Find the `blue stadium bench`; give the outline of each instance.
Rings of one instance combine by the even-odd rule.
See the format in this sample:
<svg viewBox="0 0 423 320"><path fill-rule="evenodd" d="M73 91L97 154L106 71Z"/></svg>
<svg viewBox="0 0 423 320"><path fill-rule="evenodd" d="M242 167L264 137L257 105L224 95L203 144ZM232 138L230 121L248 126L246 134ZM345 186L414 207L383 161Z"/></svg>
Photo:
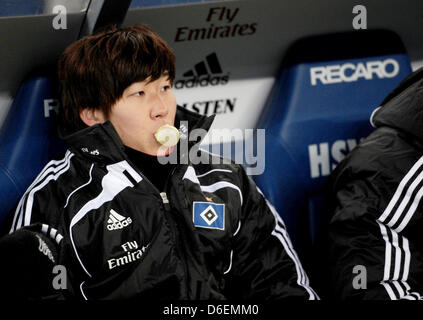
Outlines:
<svg viewBox="0 0 423 320"><path fill-rule="evenodd" d="M64 143L56 137L56 112L58 104L56 93L52 85L52 78L47 75L34 74L28 77L21 85L12 106L0 131L0 191L0 225L30 184L49 161L66 150Z"/></svg>
<svg viewBox="0 0 423 320"><path fill-rule="evenodd" d="M296 249L303 260L307 259L313 244L319 235L324 215L322 190L327 177L344 156L373 130L369 120L372 112L396 85L411 72L410 61L399 37L390 31L376 30L317 36L301 39L292 45L285 56L279 75L257 127L266 129L265 168L264 174L254 177L261 190L275 206L285 223Z"/></svg>

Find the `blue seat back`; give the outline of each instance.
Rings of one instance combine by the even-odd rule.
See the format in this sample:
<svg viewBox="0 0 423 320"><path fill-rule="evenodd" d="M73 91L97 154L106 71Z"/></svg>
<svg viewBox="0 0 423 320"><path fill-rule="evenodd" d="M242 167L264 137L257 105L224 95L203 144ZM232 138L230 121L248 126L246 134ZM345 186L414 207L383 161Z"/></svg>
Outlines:
<svg viewBox="0 0 423 320"><path fill-rule="evenodd" d="M274 205L285 222L296 249L304 256L319 234L323 218L322 206L324 199L321 192L329 174L351 149L373 130L369 120L372 112L398 83L411 72L410 63L406 52L398 36L388 31L376 31L358 31L349 33L319 36L302 39L292 46L285 57L280 74L275 84L263 114L257 126L266 130L265 171L262 175L254 176L258 186Z"/></svg>
<svg viewBox="0 0 423 320"><path fill-rule="evenodd" d="M29 76L20 86L12 106L0 131L0 190L0 224L37 175L49 160L60 155L65 149L65 145L56 135L56 111L58 104L57 95L52 85L52 80L51 76L38 74Z"/></svg>

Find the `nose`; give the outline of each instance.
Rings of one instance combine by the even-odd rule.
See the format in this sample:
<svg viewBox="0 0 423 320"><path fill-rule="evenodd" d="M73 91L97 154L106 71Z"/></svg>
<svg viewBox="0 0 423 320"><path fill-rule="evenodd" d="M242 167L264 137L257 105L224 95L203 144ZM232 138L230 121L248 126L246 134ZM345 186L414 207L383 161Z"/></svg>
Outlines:
<svg viewBox="0 0 423 320"><path fill-rule="evenodd" d="M168 108L165 102L160 96L156 95L153 101L152 101L151 118L154 119L165 117L168 113Z"/></svg>

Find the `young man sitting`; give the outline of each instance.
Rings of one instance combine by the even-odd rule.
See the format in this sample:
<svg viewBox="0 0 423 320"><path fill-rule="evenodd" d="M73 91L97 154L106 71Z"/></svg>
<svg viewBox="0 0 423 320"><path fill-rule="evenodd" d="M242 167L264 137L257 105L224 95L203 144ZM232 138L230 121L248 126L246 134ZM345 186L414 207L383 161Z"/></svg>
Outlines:
<svg viewBox="0 0 423 320"><path fill-rule="evenodd" d="M49 162L26 192L17 206L10 231L36 225L59 244L58 263L66 267L68 278L68 295L85 299L277 299L288 298L317 299L290 241L283 222L240 165L219 159L208 153L198 150L198 143L184 140L195 129L208 130L214 118L199 115L177 107L172 85L175 76L174 55L168 44L147 26L138 25L124 28L113 28L95 35L85 37L70 45L61 56L58 67L61 99L61 135L70 147L63 159ZM162 164L164 157L170 156L178 152L178 163ZM182 124L187 131L177 144L179 132L173 126L180 129ZM198 154L196 164L192 163L189 154ZM167 140L160 137L163 132L170 132ZM188 152L179 146L188 142Z"/></svg>

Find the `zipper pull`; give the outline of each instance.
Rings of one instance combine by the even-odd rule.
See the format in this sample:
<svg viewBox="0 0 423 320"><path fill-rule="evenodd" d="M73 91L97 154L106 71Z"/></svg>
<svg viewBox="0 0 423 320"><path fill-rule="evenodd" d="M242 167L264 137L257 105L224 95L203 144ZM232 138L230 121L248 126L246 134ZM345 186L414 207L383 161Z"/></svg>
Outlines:
<svg viewBox="0 0 423 320"><path fill-rule="evenodd" d="M166 192L161 192L160 194L162 198L162 200L164 204L168 204L169 202L169 200L168 200Z"/></svg>
<svg viewBox="0 0 423 320"><path fill-rule="evenodd" d="M162 199L162 201L164 205L164 207L166 211L170 211L171 208L170 207L169 200L168 200L166 192L161 192L160 195Z"/></svg>

